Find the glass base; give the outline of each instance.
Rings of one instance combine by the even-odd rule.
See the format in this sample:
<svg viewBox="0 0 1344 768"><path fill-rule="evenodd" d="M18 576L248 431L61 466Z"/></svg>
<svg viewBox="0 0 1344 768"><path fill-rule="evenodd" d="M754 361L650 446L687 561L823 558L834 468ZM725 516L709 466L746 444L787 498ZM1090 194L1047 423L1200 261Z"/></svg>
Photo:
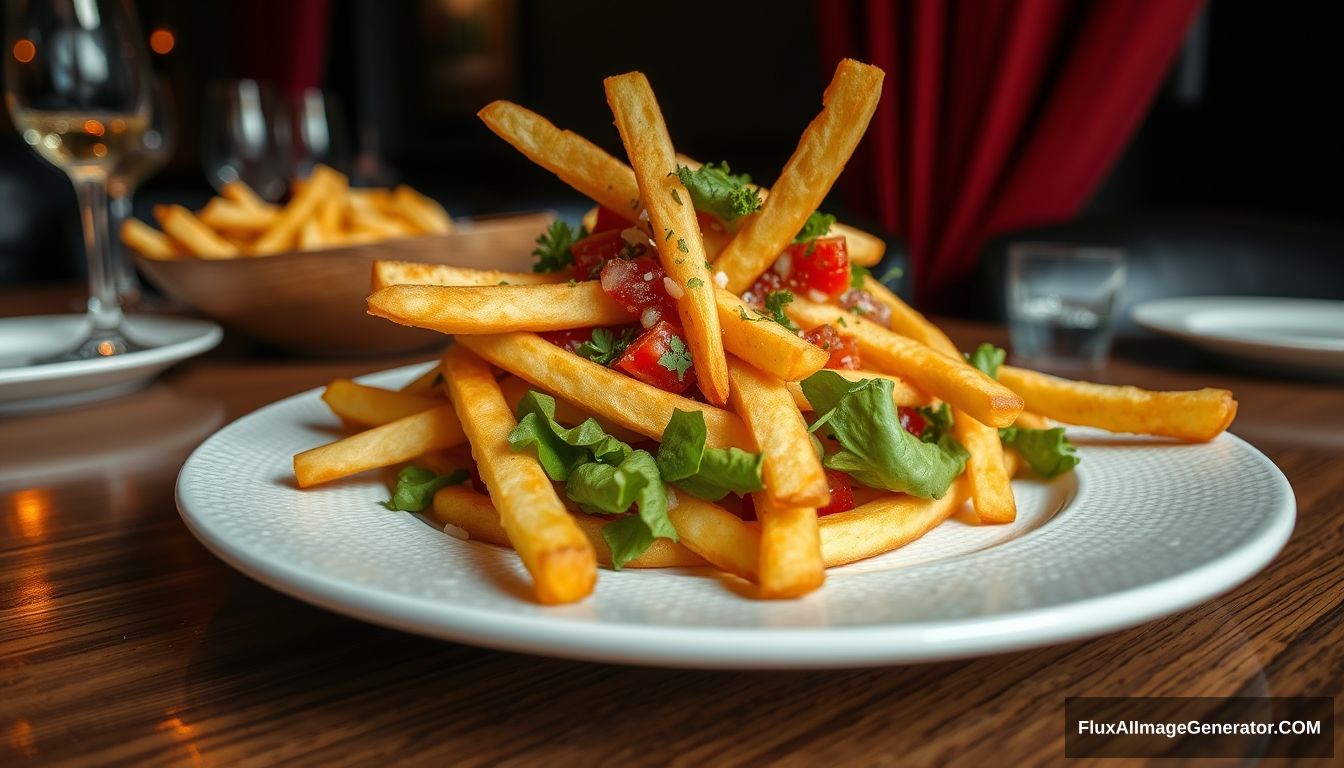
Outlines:
<svg viewBox="0 0 1344 768"><path fill-rule="evenodd" d="M108 330L95 330L87 337L72 347L54 355L32 359L31 364L36 365L111 357L150 349L150 346L135 341L127 336L121 327Z"/></svg>

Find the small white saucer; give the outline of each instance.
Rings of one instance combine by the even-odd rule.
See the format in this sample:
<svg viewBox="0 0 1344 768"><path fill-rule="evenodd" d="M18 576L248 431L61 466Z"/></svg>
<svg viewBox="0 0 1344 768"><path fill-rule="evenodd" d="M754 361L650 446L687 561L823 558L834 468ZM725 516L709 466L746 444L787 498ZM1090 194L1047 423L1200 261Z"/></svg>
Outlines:
<svg viewBox="0 0 1344 768"><path fill-rule="evenodd" d="M98 401L128 393L146 385L159 373L173 364L211 349L222 340L222 329L216 324L208 321L175 317L147 315L126 317L125 324L128 335L149 349L106 358L24 366L23 360L54 354L74 344L89 328L84 315L44 315L0 319L0 414L28 412Z"/></svg>

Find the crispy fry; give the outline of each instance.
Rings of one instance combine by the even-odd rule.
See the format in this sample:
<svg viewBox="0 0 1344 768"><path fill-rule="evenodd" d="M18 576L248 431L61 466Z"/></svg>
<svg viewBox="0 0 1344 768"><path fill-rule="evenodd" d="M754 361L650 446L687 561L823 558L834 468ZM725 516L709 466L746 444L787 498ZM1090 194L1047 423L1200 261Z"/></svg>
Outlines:
<svg viewBox="0 0 1344 768"><path fill-rule="evenodd" d="M760 535L758 529L717 505L697 498L687 493L670 490L677 498L677 505L667 512L677 532L681 544L714 566L726 572L754 582L757 578L760 543Z"/></svg>
<svg viewBox="0 0 1344 768"><path fill-rule="evenodd" d="M342 194L348 188L348 181L345 176L324 165L317 165L302 188L259 238L254 247L254 252L259 255L282 252L294 242L302 225L313 216L325 198Z"/></svg>
<svg viewBox="0 0 1344 768"><path fill-rule="evenodd" d="M807 425L782 381L732 357L729 361L729 374L732 387L730 399L733 408L751 432L758 448L764 455L763 476L767 494L774 506L779 508L823 506L828 503L830 494L824 470L813 448Z"/></svg>
<svg viewBox="0 0 1344 768"><path fill-rule="evenodd" d="M317 218L312 218L305 222L300 229L297 242L299 250L316 250L328 245Z"/></svg>
<svg viewBox="0 0 1344 768"><path fill-rule="evenodd" d="M124 244L144 257L163 260L177 258L180 254L170 238L136 218L129 218L123 223L120 233L121 239Z"/></svg>
<svg viewBox="0 0 1344 768"><path fill-rule="evenodd" d="M879 281L870 275L864 277L863 287L874 299L891 309L891 317L890 328L895 332L913 339L949 356L960 357L960 352L956 346L942 330L897 296Z"/></svg>
<svg viewBox="0 0 1344 768"><path fill-rule="evenodd" d="M165 233L188 252L201 257L215 259L234 258L240 255L239 249L225 240L203 223L188 210L181 205L155 205L154 213Z"/></svg>
<svg viewBox="0 0 1344 768"><path fill-rule="evenodd" d="M456 341L492 363L516 375L542 390L574 403L581 403L612 422L658 440L675 410L700 410L704 415L708 432L707 444L711 447L752 447L754 443L741 420L733 413L658 389L562 349L531 333L516 332L483 336L459 335Z"/></svg>
<svg viewBox="0 0 1344 768"><path fill-rule="evenodd" d="M964 410L977 420L995 427L1009 426L1023 408L1022 399L1008 388L957 358L953 358L836 307L818 304L802 299L796 299L786 307L788 314L803 327L809 328L832 322L840 334L854 338L858 343L862 357L867 365L901 376L919 388Z"/></svg>
<svg viewBox="0 0 1344 768"><path fill-rule="evenodd" d="M537 332L628 324L634 319L624 308L608 297L596 280L578 283L562 284L487 286L454 286L394 285L380 290L367 298L368 313L404 325L425 328L451 334L484 334L523 330Z"/></svg>
<svg viewBox="0 0 1344 768"><path fill-rule="evenodd" d="M514 285L528 285L562 283L567 282L564 273L522 273L497 270L479 270L443 264L431 264L401 261L379 260L373 263L371 287L374 291L393 285L495 286L503 284Z"/></svg>
<svg viewBox="0 0 1344 768"><path fill-rule="evenodd" d="M717 289L715 295L724 345L730 352L756 367L786 381L793 381L807 377L824 367L830 356L825 351L792 333L779 324L760 316L748 305L735 295L725 290Z"/></svg>
<svg viewBox="0 0 1344 768"><path fill-rule="evenodd" d="M557 421L568 426L576 425L591 417L610 435L626 443L631 443L644 440L644 436L629 430L603 417L596 416L562 398L556 398L556 406L555 417ZM500 385L509 406L516 411L517 404L528 391L535 388L516 376L509 375L500 380Z"/></svg>
<svg viewBox="0 0 1344 768"><path fill-rule="evenodd" d="M441 393L442 375L440 366L437 362L423 373L402 387L400 391L404 393L419 395L436 395Z"/></svg>
<svg viewBox="0 0 1344 768"><path fill-rule="evenodd" d="M639 187L632 168L577 134L561 130L539 115L511 102L495 100L477 114L491 130L534 162L553 173L576 190L611 210L635 221L641 208Z"/></svg>
<svg viewBox="0 0 1344 768"><path fill-rule="evenodd" d="M728 289L736 294L746 290L796 236L809 216L823 201L865 132L880 96L883 73L879 68L849 59L841 61L823 97L823 109L807 128L761 209L747 219L715 262L715 268L728 274Z"/></svg>
<svg viewBox="0 0 1344 768"><path fill-rule="evenodd" d="M783 507L775 505L767 493L757 492L753 496L760 523L760 551L758 565L759 596L763 598L792 598L804 595L820 587L825 577L816 510L811 507Z"/></svg>
<svg viewBox="0 0 1344 768"><path fill-rule="evenodd" d="M197 214L201 222L216 230L227 230L240 235L244 234L253 235L263 232L273 224L278 215L274 208L254 208L220 198L214 198Z"/></svg>
<svg viewBox="0 0 1344 768"><path fill-rule="evenodd" d="M919 538L953 515L969 498L965 479L960 477L940 500L926 500L904 494L889 494L853 509L822 517L820 533L824 558L828 567L853 562L891 551Z"/></svg>
<svg viewBox="0 0 1344 768"><path fill-rule="evenodd" d="M851 381L859 381L864 379L881 378L891 380L893 384L893 402L898 406L923 406L932 404L932 399L927 394L911 385L902 378L886 373L867 370L854 370L834 369L835 373ZM786 386L797 407L803 411L811 411L812 407L805 395L800 384L796 382L787 382Z"/></svg>
<svg viewBox="0 0 1344 768"><path fill-rule="evenodd" d="M344 208L344 199L337 196L331 196L320 203L316 216L316 220L322 234L328 243L337 244L343 242L345 235L342 223Z"/></svg>
<svg viewBox="0 0 1344 768"><path fill-rule="evenodd" d="M443 405L392 421L337 441L298 454L293 458L295 477L301 489L366 471L405 462L428 452L446 449L460 444L467 439L451 405Z"/></svg>
<svg viewBox="0 0 1344 768"><path fill-rule="evenodd" d="M1237 403L1230 390L1210 388L1190 391L1150 391L1131 386L1112 386L1065 379L1006 365L999 370L999 379L1020 395L1031 412L1066 423L1097 427L1115 432L1147 434L1198 442L1213 440L1229 426L1236 415Z"/></svg>
<svg viewBox="0 0 1344 768"><path fill-rule="evenodd" d="M447 390L468 437L479 472L510 541L533 578L537 600L545 605L578 601L590 593L596 580L596 559L594 549L565 508L536 457L526 452L514 452L508 442L508 435L517 424L488 365L465 348L456 345L446 352L442 362Z"/></svg>
<svg viewBox="0 0 1344 768"><path fill-rule="evenodd" d="M470 539L506 547L512 546L490 498L461 485L445 487L436 493L432 508L424 512L439 526L453 525L468 535ZM647 551L623 566L629 568L695 567L707 565L706 561L681 545L668 539L656 539ZM610 549L600 532L608 521L595 516L574 513L573 519L594 548L599 563L608 567L612 565Z"/></svg>
<svg viewBox="0 0 1344 768"><path fill-rule="evenodd" d="M640 71L605 79L607 100L636 176L663 268L674 284L668 290L676 304L684 335L691 352L700 392L713 404L722 405L727 401L729 387L726 361L712 281L694 208L690 204L690 195L676 175L675 152L659 107L646 77Z"/></svg>
<svg viewBox="0 0 1344 768"><path fill-rule="evenodd" d="M1009 481L1010 477L1004 466L1004 452L997 429L980 423L964 412L954 409L953 436L969 453L963 477L976 515L982 523L1010 523L1016 517L1016 504Z"/></svg>
<svg viewBox="0 0 1344 768"><path fill-rule="evenodd" d="M381 425L445 404L441 398L412 394L363 385L348 379L334 379L324 390L322 398L336 415L357 424L368 427Z"/></svg>
<svg viewBox="0 0 1344 768"><path fill-rule="evenodd" d="M222 197L249 209L261 211L275 211L275 206L262 199L251 187L241 180L234 180L224 184L221 190Z"/></svg>
<svg viewBox="0 0 1344 768"><path fill-rule="evenodd" d="M347 199L346 222L351 230L361 230L376 234L381 239L394 239L407 237L416 233L415 227L397 217L388 215L384 210L381 203L382 197L374 194L383 190L353 190Z"/></svg>
<svg viewBox="0 0 1344 768"><path fill-rule="evenodd" d="M430 234L445 234L453 230L452 220L440 204L406 185L400 185L393 191L392 202L398 215L413 224L419 232Z"/></svg>

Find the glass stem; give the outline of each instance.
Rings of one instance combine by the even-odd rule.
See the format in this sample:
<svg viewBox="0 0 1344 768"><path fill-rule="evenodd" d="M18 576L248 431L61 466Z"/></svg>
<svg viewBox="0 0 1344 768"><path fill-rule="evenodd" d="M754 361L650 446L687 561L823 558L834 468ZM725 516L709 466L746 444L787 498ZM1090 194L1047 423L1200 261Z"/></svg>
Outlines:
<svg viewBox="0 0 1344 768"><path fill-rule="evenodd" d="M116 283L118 272L110 242L108 219L107 176L101 170L83 169L72 175L78 198L86 248L89 285L88 314L95 332L116 330L122 323L122 314Z"/></svg>
<svg viewBox="0 0 1344 768"><path fill-rule="evenodd" d="M116 265L115 280L117 290L123 309L129 306L134 307L140 298L141 287L130 251L119 239L122 226L133 214L132 191L124 188L121 194L113 194L109 201L110 221L110 246L114 253L114 261Z"/></svg>

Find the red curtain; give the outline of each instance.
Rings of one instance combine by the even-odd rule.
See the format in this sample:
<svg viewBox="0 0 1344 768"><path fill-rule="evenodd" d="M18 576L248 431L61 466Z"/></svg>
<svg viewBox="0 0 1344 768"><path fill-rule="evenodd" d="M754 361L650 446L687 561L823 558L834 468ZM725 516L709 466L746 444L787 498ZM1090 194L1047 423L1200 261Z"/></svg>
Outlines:
<svg viewBox="0 0 1344 768"><path fill-rule="evenodd" d="M298 92L306 88L321 87L324 79L329 38L330 0L241 0L229 6L235 25L234 43L236 76L272 82L281 94Z"/></svg>
<svg viewBox="0 0 1344 768"><path fill-rule="evenodd" d="M847 204L875 215L886 229L903 234L908 243L917 304L937 310L957 310L958 285L969 276L984 240L993 234L1070 218L1076 214L1105 176L1140 123L1203 0L844 0L817 0L822 59L828 75L845 55L875 64L887 71L883 94L865 142L850 165L843 181Z"/></svg>

